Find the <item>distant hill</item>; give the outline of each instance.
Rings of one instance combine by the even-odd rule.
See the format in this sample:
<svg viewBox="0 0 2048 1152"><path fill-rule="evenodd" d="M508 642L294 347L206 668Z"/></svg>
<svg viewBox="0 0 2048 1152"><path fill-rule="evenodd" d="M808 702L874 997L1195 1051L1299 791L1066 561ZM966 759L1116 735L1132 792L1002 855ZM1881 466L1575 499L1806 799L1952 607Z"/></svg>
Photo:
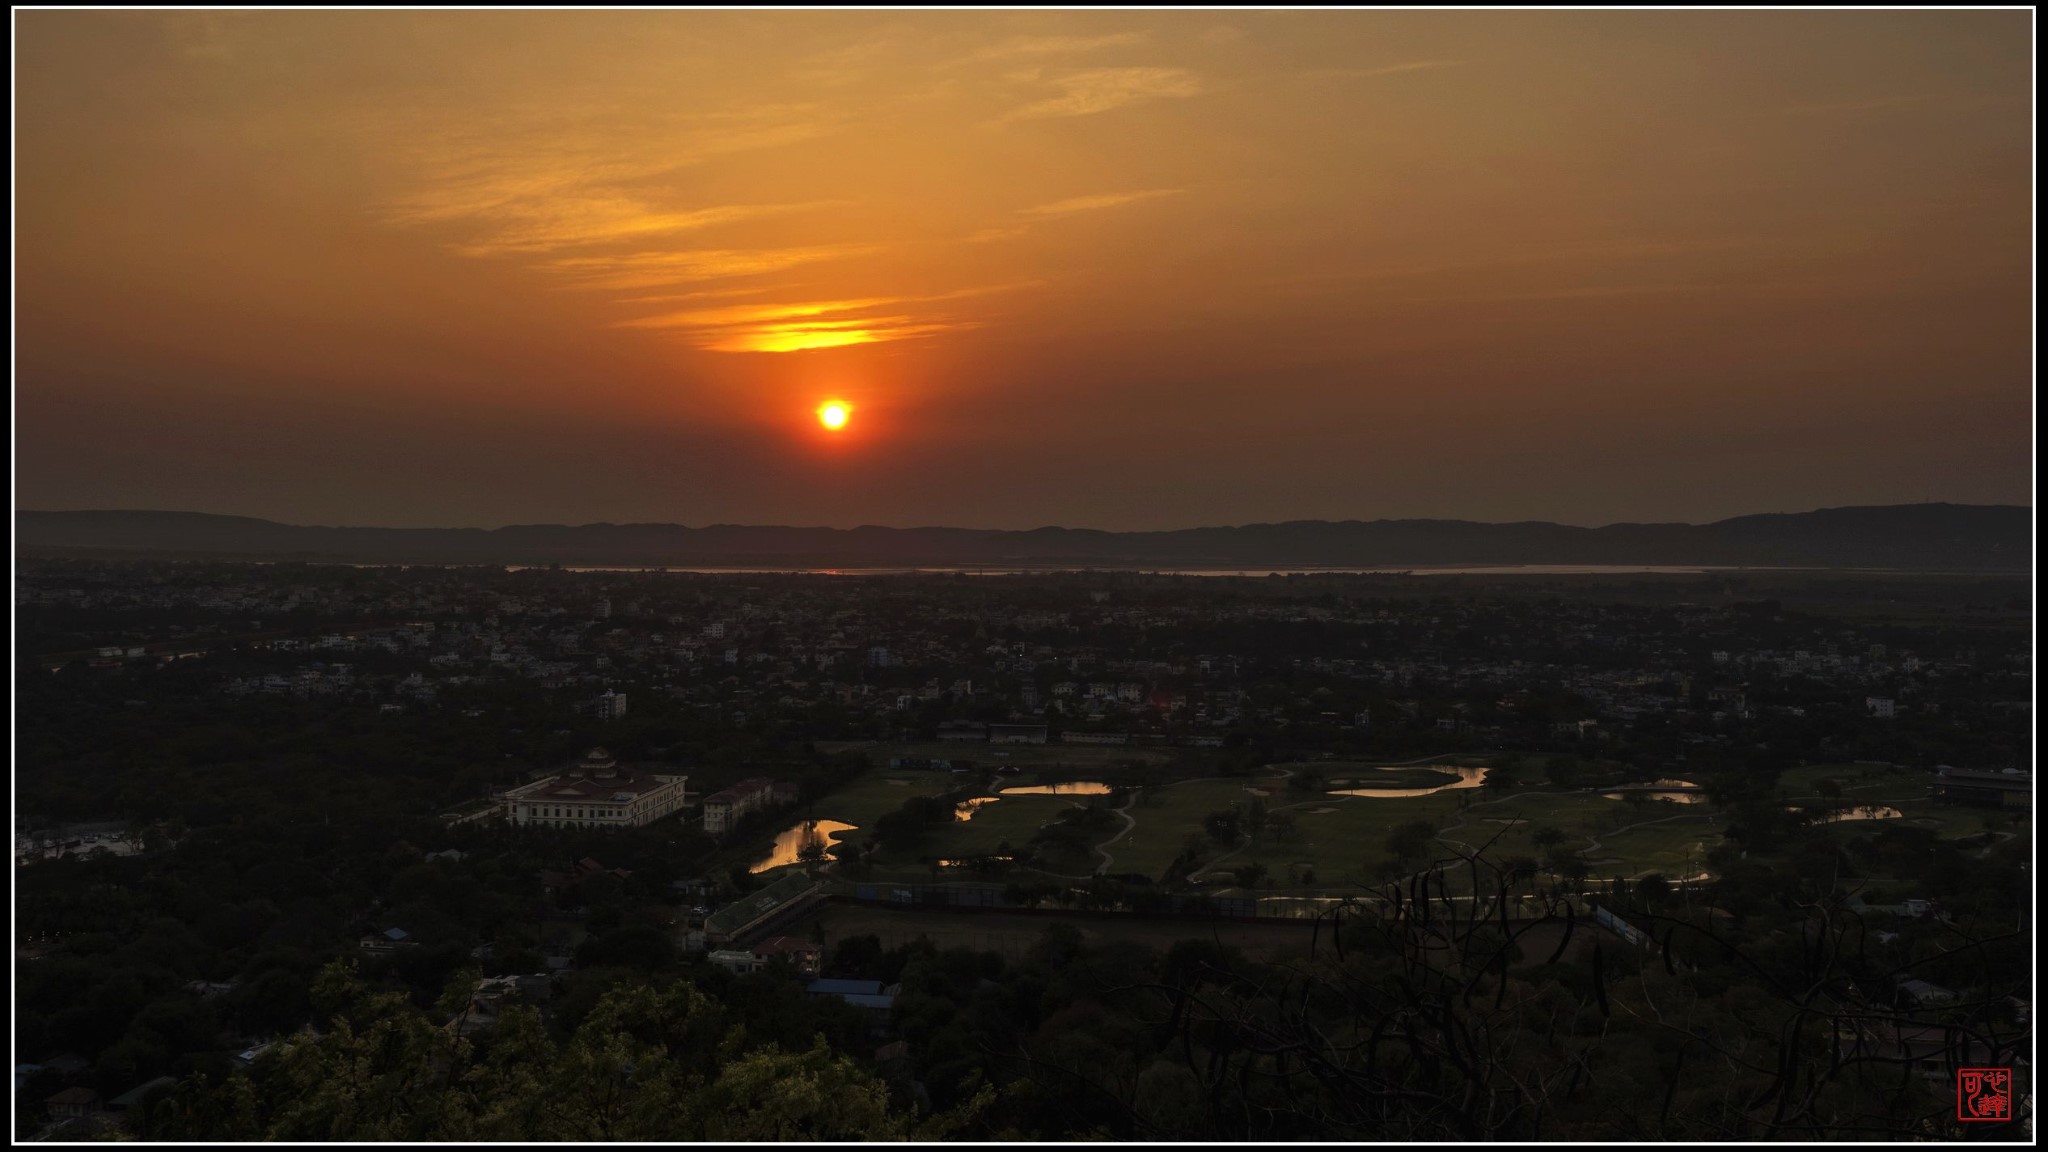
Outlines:
<svg viewBox="0 0 2048 1152"><path fill-rule="evenodd" d="M821 566L1392 567L1537 564L1713 565L1784 567L2026 571L2031 567L2032 509L2022 506L1915 504L1745 516L1708 524L1619 524L1589 529L1542 522L1494 524L1451 520L1306 521L1156 532L1117 532L1049 527L1026 531L865 527L846 529L719 525L696 528L670 524L517 525L492 530L298 526L245 517L161 511L17 511L16 550L23 555L113 555L396 563L814 567Z"/></svg>

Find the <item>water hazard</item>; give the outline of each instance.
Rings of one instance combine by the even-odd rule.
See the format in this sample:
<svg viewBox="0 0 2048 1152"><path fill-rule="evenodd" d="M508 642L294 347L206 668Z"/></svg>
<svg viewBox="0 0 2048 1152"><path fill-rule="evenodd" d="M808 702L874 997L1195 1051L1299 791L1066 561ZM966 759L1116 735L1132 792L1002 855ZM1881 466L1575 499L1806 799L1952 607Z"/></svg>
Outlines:
<svg viewBox="0 0 2048 1152"><path fill-rule="evenodd" d="M808 820L800 823L778 834L770 856L750 867L750 873L759 873L775 868L798 863L805 848L813 843L826 851L837 842L837 834L858 829L856 825L830 820Z"/></svg>
<svg viewBox="0 0 2048 1152"><path fill-rule="evenodd" d="M1382 788L1360 787L1330 791L1330 795L1388 798L1408 798L1432 795L1439 792L1481 787L1490 768L1438 765L1421 766L1382 766L1377 769L1384 772L1406 772L1420 770L1447 776L1455 773L1457 778L1438 785L1423 787L1398 787Z"/></svg>
<svg viewBox="0 0 2048 1152"><path fill-rule="evenodd" d="M1869 820L1896 819L1904 817L1902 811L1894 807L1886 805L1865 805L1826 812L1813 812L1811 818L1813 823L1830 823ZM1797 812L1802 810L1795 806L1789 810Z"/></svg>

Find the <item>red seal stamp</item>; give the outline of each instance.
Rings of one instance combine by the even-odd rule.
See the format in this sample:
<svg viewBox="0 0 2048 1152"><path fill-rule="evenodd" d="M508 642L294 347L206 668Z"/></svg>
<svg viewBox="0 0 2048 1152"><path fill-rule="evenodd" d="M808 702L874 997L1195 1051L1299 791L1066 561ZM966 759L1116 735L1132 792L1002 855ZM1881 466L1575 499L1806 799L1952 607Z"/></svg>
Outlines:
<svg viewBox="0 0 2048 1152"><path fill-rule="evenodd" d="M1962 1121L2011 1121L2012 1115L2011 1068L1958 1068L1956 1090L1958 1119Z"/></svg>

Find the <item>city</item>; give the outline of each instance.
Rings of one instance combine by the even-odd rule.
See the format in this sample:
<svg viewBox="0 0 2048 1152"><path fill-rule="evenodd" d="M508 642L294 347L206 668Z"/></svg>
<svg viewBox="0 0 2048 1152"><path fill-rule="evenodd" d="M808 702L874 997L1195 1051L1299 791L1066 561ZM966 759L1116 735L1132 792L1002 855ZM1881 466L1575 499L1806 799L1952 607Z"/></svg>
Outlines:
<svg viewBox="0 0 2048 1152"><path fill-rule="evenodd" d="M1710 999L1730 963L1659 935L1682 922L1713 926L1753 964L1794 963L1773 941L1815 914L1874 933L1829 992L1868 1014L1855 1034L1910 1055L1937 1092L1943 1059L2009 1049L2029 1012L2024 956L1994 945L2026 920L2031 831L2029 600L2022 578L1749 572L1596 576L1279 573L1264 578L1079 572L1000 575L734 574L26 559L17 577L22 679L16 841L22 1082L51 1124L136 1123L136 1103L259 1072L264 1052L314 1031L327 957L350 957L466 1037L486 1038L510 1004L568 1035L621 975L679 982L763 1028L811 1029L931 1112L1024 1125L1011 1099L1042 1055L1005 1023L1019 1058L969 1086L937 1014L968 1010L974 994L934 974L961 962L1017 972L1058 949L1149 950L1192 936L1252 967L1346 966L1315 943L1350 915L1384 917L1412 886L1533 932L1501 986L1568 989L1595 963L1656 969L1676 953L1686 994ZM1181 1132L1140 1076L1113 1109L1040 1134ZM1599 961L1556 926L1560 899L1602 919ZM1945 954L1957 936L1984 944L1968 964ZM475 999L443 1013L458 984Z"/></svg>

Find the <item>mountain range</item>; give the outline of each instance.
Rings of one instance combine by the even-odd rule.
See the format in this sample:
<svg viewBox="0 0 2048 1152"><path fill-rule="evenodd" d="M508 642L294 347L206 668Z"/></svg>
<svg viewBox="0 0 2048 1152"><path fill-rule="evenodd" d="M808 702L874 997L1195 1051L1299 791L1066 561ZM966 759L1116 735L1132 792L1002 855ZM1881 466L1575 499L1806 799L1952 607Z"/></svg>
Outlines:
<svg viewBox="0 0 2048 1152"><path fill-rule="evenodd" d="M1121 532L1053 527L1024 530L862 527L854 528L654 524L518 525L493 529L300 526L246 517L168 511L17 511L17 554L382 563L660 566L879 567L924 566L1192 568L1279 567L1408 567L1587 564L1989 571L2028 571L2032 556L2032 509L2025 506L1928 503L1743 516L1706 524L1623 523L1591 528L1544 522L1489 523L1455 520L1303 521L1164 531Z"/></svg>

